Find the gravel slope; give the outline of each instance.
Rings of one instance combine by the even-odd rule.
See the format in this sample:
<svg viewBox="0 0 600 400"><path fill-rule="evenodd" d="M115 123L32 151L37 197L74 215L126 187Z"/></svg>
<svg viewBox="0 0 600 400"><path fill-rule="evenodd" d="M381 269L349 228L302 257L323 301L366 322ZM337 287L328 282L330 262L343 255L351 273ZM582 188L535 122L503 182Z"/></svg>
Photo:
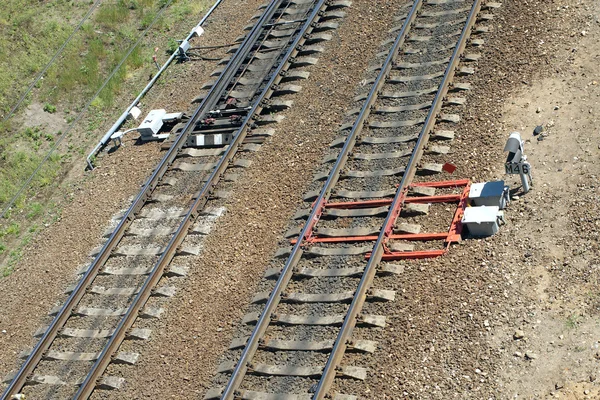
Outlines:
<svg viewBox="0 0 600 400"><path fill-rule="evenodd" d="M225 350L250 298L277 246L278 241L298 205L313 175L313 169L320 161L331 140L336 136L337 128L344 112L361 80L370 59L379 49L379 41L386 37L395 10L393 1L373 2L358 0L347 10L348 14L332 40L326 44L317 64L306 69L311 73L308 80L298 83L303 86L302 92L290 97L294 102L293 108L283 113L287 118L275 127L276 135L256 153L251 166L232 187L233 192L225 204L227 211L205 242L203 254L197 259L193 272L184 282L179 294L168 302L167 314L160 322L156 333L149 342L143 344L141 360L135 368L111 367L111 373L123 373L129 383L124 391L114 392L110 398L171 398L184 399L201 397L209 386L219 357Z"/></svg>
<svg viewBox="0 0 600 400"><path fill-rule="evenodd" d="M116 152L100 158L100 166L91 173L83 173L83 165L77 165L64 180L64 192L59 201L60 218L39 233L25 250L23 258L9 277L0 280L0 290L3 304L0 316L0 376L4 377L20 363L16 356L23 350L36 344L31 336L37 329L50 321L46 314L54 305L62 303L66 297L62 293L68 285L74 282L76 270L88 261L88 253L100 243L101 235L112 215L122 208L127 206L160 159L161 155L158 143L151 143L140 146L134 144L136 137L130 136L124 140L125 145ZM144 109L163 108L170 110L188 110L191 102L216 66L216 62L205 61L173 65L168 71L164 80L151 91L144 101ZM241 34L243 28L262 1L254 0L232 2L226 0L212 16L205 27L206 32L202 39L202 45L228 44ZM209 55L220 58L224 53L225 49ZM191 28L202 16L198 14L190 23ZM180 85L185 80L188 84Z"/></svg>

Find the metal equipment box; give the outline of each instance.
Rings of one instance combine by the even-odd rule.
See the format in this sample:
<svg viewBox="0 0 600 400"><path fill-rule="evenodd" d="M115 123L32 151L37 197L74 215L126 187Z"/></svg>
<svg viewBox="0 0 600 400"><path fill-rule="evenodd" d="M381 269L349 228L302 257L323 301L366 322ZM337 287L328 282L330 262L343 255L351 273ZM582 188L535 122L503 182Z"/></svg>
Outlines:
<svg viewBox="0 0 600 400"><path fill-rule="evenodd" d="M168 113L163 109L158 109L156 110L152 110L136 130L140 133L140 137L142 141L159 140L168 138L171 133L167 132L159 133L165 123L173 123L179 121L183 117L183 113L180 112L176 113Z"/></svg>
<svg viewBox="0 0 600 400"><path fill-rule="evenodd" d="M466 226L471 236L479 237L492 236L499 230L498 218L499 220L499 206L481 206L479 207L466 207L462 220L463 225Z"/></svg>
<svg viewBox="0 0 600 400"><path fill-rule="evenodd" d="M154 135L158 134L163 125L163 119L166 114L166 110L162 109L155 110L151 110L144 120L137 129L143 139L146 138L150 138Z"/></svg>
<svg viewBox="0 0 600 400"><path fill-rule="evenodd" d="M469 199L472 205L477 206L498 206L501 210L505 208L508 197L508 187L504 185L504 181L496 181L492 182L485 182L472 184L469 193Z"/></svg>

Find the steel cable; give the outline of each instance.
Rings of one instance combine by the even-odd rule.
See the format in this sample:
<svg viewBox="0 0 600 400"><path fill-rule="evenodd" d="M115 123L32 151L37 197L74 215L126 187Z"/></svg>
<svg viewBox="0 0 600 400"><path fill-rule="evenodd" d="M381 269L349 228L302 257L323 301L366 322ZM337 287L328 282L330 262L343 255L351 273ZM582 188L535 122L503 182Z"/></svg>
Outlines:
<svg viewBox="0 0 600 400"><path fill-rule="evenodd" d="M3 118L3 122L7 121L16 111L22 103L33 88L39 81L56 60L62 53L65 48L82 26L89 17L94 10L101 2L101 0L97 0L88 11L72 33L70 35L57 51L52 58L46 65L42 71L38 74L34 80L29 86L26 91L22 94L18 101L13 107L10 111L8 115Z"/></svg>
<svg viewBox="0 0 600 400"><path fill-rule="evenodd" d="M169 0L159 11L153 20L142 33L136 42L130 48L127 53L122 59L116 67L112 70L110 74L100 87L90 99L82 110L71 123L69 127L65 131L55 142L46 155L38 165L34 171L7 204L0 215L0 219L5 218L6 214L15 203L39 172L43 166L54 152L58 146L71 131L76 124L88 110L94 100L106 86L128 58L165 10L174 0Z"/></svg>

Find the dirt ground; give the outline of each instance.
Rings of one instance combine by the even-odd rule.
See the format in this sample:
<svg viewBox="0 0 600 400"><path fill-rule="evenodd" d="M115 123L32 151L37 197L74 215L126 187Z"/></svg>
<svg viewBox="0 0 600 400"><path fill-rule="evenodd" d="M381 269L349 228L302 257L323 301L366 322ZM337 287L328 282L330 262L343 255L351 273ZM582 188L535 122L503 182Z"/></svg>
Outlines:
<svg viewBox="0 0 600 400"><path fill-rule="evenodd" d="M599 245L600 223L600 135L598 124L600 109L600 50L597 45L600 38L600 8L598 3L587 2L589 6L581 9L587 14L582 27L573 32L569 46L562 49L563 61L550 76L520 88L505 104L502 110L501 128L506 132L513 130L521 131L527 139L526 148L529 159L534 169L535 189L511 205L511 222L504 233L508 237L518 237L525 246L521 256L515 260L522 278L521 297L526 314L517 315L510 328L501 329L496 336L499 345L505 347L507 356L503 368L505 392L524 398L552 396L559 398L599 398L600 346L600 258ZM544 126L545 132L535 138L532 133L537 125ZM514 336L513 328L524 333L523 339L514 340ZM527 353L532 352L537 358L528 361Z"/></svg>
<svg viewBox="0 0 600 400"><path fill-rule="evenodd" d="M600 247L600 133L597 127L600 110L600 4L591 0L525 0L517 2L508 1L495 13L494 32L487 37L470 96L452 150L459 174L478 181L502 179L518 190L518 178L504 176L502 148L509 133L516 130L526 139L525 150L533 169L534 189L525 195L518 192L506 212L507 223L493 238L465 241L444 258L406 264L405 274L392 284L399 294L388 317L389 323L376 355L368 360L371 372L359 397L377 399L534 399L539 398L588 399L600 398ZM272 185L260 190L255 186L267 179L251 169L228 205L230 210L206 245L207 261L197 267L208 274L190 276L142 356L141 365L124 370L130 380L125 392L113 392L113 398L198 398L203 392L220 354L277 242L285 222L301 198ZM106 182L79 186L63 219L42 234L31 246L28 255L10 278L0 281L4 306L0 321L0 376L15 366L16 354L32 341L30 336L72 278L72 273L90 249L94 247L109 216L132 194L154 164L150 158L125 179L118 175L124 163L137 164L147 154L131 146L102 169ZM344 100L348 103L370 54L362 47L352 47L342 38L342 45L333 56L325 52L316 67L317 84L307 91L333 110L307 122L307 127L333 127L339 122ZM293 161L270 171L274 175L288 171L284 183L299 194L313 172L304 170L302 161ZM356 1L346 29L357 25L365 14L381 11L366 2ZM300 94L288 120L295 121L318 104ZM289 149L290 144L275 140L254 163L269 166L269 156ZM309 156L318 159L320 147L331 139L325 134L307 140ZM372 33L362 31L360 44L379 41L368 35L383 35L383 27L375 24ZM300 130L290 122L282 127L303 147ZM71 233L74 226L90 226L83 236ZM205 298L214 300L210 311L199 304ZM106 187L115 189L119 195L102 197ZM542 135L532 136L535 126L544 126ZM21 321L24 306L29 316L41 316ZM71 241L73 250L56 250ZM386 1L382 6L390 13L394 6ZM250 229L258 235L254 239L245 234ZM208 276L215 279L212 285L205 285ZM275 205L277 220L270 220Z"/></svg>
<svg viewBox="0 0 600 400"><path fill-rule="evenodd" d="M406 275L391 285L403 295L391 314L381 351L371 362L372 373L364 388L364 398L475 399L600 398L600 290L598 286L600 259L598 240L600 229L600 134L597 128L600 96L599 70L600 8L597 2L587 1L505 2L503 8L495 12L494 33L487 37L483 61L479 63L464 120L457 129L458 137L452 147L459 174L477 181L505 179L516 196L506 211L507 222L493 238L463 241L444 258L406 264ZM504 175L502 150L509 133L519 131L525 141L525 152L533 169L534 187L528 194L521 193L519 177ZM545 128L539 136L532 135L537 125Z"/></svg>
<svg viewBox="0 0 600 400"><path fill-rule="evenodd" d="M111 218L116 212L127 206L161 158L160 144L156 143L136 145L136 136L128 135L124 140L125 145L115 152L101 155L99 159L100 166L92 172L84 172L85 163L83 157L76 162L54 195L59 211L55 222L50 223L34 237L11 275L0 280L2 311L0 315L0 378L4 377L19 365L18 354L23 350L34 345L33 333L49 321L47 314L52 307L65 299L64 291L76 278L75 272L89 261L88 252L101 243L103 230L108 226ZM155 88L143 100L144 109L161 108L172 110L188 110L191 102L198 94L203 83L209 80L209 75L216 67L217 61L204 61L173 65ZM243 32L243 28L262 2L258 0L248 0L241 2L223 2L207 22L201 45L221 45L231 43ZM224 56L226 48L209 55L216 57ZM189 22L191 26L195 25L202 15ZM121 103L128 104L130 93L126 99L119 99ZM116 110L114 120L123 110ZM187 85L181 86L180 81L188 81Z"/></svg>

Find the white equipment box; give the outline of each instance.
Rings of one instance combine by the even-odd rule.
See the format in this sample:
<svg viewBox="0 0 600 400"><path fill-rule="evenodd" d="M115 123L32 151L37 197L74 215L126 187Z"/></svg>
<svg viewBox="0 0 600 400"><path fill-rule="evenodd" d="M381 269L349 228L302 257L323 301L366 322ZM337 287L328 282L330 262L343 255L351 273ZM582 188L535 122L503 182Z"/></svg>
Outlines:
<svg viewBox="0 0 600 400"><path fill-rule="evenodd" d="M471 200L471 204L475 206L497 206L501 209L504 209L506 205L508 197L508 187L504 185L504 181L496 181L492 182L485 182L472 184L469 194L469 199Z"/></svg>
<svg viewBox="0 0 600 400"><path fill-rule="evenodd" d="M481 206L479 207L466 207L462 220L462 224L466 226L470 234L477 237L492 236L499 230L499 226L498 222L499 218L499 206Z"/></svg>
<svg viewBox="0 0 600 400"><path fill-rule="evenodd" d="M182 118L183 113L168 113L163 109L158 109L154 110L151 110L144 120L136 130L140 133L142 141L157 140L168 138L169 133L165 133L161 134L159 133L165 122L175 121Z"/></svg>

